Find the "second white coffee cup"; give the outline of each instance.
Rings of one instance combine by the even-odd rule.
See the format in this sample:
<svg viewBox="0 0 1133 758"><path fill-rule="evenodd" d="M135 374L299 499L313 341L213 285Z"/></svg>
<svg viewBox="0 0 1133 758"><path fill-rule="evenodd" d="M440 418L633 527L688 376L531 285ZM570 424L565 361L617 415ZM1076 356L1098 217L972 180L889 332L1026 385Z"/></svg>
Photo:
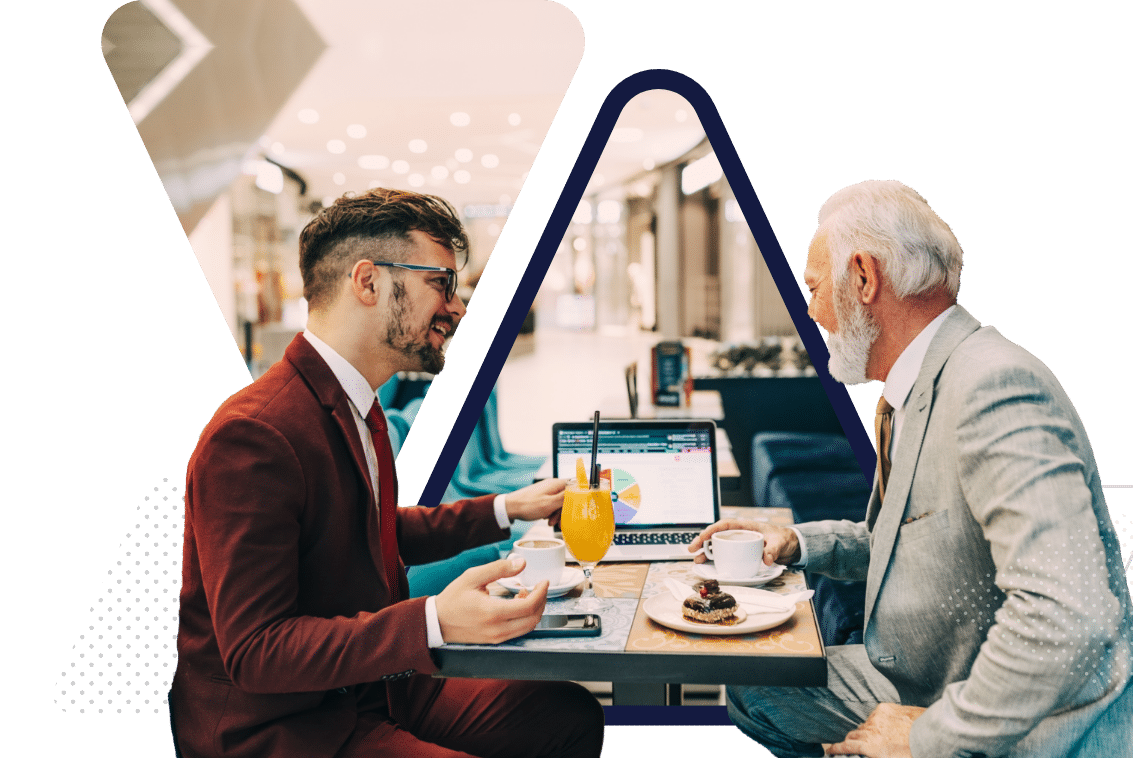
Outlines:
<svg viewBox="0 0 1133 758"><path fill-rule="evenodd" d="M550 538L535 538L520 539L514 544L512 554L523 557L527 564L517 579L523 586L530 589L540 582L546 580L553 586L558 583L565 567L566 552L565 543L561 540Z"/></svg>
<svg viewBox="0 0 1133 758"><path fill-rule="evenodd" d="M726 530L713 534L705 546L705 555L714 562L717 575L721 578L746 579L753 578L764 571L763 555L764 539L762 533L746 530Z"/></svg>

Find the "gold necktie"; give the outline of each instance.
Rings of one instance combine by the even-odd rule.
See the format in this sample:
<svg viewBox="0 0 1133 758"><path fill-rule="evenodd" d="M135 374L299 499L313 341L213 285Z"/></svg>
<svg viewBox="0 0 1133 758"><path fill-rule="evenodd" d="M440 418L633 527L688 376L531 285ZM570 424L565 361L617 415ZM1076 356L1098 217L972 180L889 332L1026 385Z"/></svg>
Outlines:
<svg viewBox="0 0 1133 758"><path fill-rule="evenodd" d="M879 497L883 501L888 477L891 469L890 446L892 435L893 408L883 395L877 406L875 421L875 435L877 443Z"/></svg>

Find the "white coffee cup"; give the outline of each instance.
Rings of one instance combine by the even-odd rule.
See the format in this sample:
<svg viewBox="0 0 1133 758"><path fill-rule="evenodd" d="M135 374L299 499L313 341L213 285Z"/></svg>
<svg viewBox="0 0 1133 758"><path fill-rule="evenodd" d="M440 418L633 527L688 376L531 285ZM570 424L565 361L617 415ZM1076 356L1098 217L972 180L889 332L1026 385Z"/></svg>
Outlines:
<svg viewBox="0 0 1133 758"><path fill-rule="evenodd" d="M761 533L747 530L726 530L715 533L705 545L705 555L714 562L717 576L722 579L747 579L754 578L765 570L763 559L764 538Z"/></svg>
<svg viewBox="0 0 1133 758"><path fill-rule="evenodd" d="M530 537L518 540L513 546L512 556L517 555L524 558L526 565L518 577L520 584L529 589L545 579L553 586L558 583L565 567L566 553L565 543L561 540L552 538Z"/></svg>

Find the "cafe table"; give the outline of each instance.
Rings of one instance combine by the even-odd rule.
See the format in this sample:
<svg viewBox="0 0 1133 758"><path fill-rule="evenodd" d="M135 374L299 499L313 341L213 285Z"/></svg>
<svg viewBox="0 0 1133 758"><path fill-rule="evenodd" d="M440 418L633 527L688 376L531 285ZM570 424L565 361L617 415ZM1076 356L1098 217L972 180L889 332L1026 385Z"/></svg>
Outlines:
<svg viewBox="0 0 1133 758"><path fill-rule="evenodd" d="M601 563L594 571L595 594L608 601L610 608L601 612L603 633L598 637L517 639L496 645L445 645L435 650L440 670L438 676L543 680L612 681L614 705L679 705L681 684L737 684L783 686L825 686L826 660L812 601L796 603L795 613L778 627L743 635L686 634L655 623L645 614L642 605L654 595L670 593L664 581L670 577L690 586L698 580L690 560L646 563ZM761 588L785 595L807 589L803 572L789 569ZM739 515L775 523L790 523L789 509L745 508L724 510L723 516ZM562 598L549 599L545 614L570 613L570 606L581 591L581 586ZM489 586L491 593L503 596L510 594L497 584Z"/></svg>

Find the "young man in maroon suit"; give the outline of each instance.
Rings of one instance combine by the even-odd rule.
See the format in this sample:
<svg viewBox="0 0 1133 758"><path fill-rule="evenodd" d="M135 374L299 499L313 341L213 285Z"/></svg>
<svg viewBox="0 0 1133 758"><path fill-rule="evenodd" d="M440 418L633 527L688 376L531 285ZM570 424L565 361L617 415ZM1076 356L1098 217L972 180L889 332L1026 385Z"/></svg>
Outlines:
<svg viewBox="0 0 1133 758"><path fill-rule="evenodd" d="M486 584L519 573L523 562L500 561L467 571L436 597L409 599L403 564L429 563L508 536L510 520L546 518L561 509L563 482L551 480L512 493L432 507L397 508L393 461L376 390L399 370L438 372L444 364L442 347L466 309L454 293L457 262L466 255L468 240L453 208L440 197L378 189L357 197L343 197L309 223L300 237L300 265L310 312L307 331L295 338L278 364L223 404L203 432L189 465L177 668L170 703L182 756L296 756L598 756L602 741L602 708L577 684L431 678L437 668L429 649L445 642L494 643L522 635L534 627L546 603L546 581L524 599L505 600L487 595Z"/></svg>

